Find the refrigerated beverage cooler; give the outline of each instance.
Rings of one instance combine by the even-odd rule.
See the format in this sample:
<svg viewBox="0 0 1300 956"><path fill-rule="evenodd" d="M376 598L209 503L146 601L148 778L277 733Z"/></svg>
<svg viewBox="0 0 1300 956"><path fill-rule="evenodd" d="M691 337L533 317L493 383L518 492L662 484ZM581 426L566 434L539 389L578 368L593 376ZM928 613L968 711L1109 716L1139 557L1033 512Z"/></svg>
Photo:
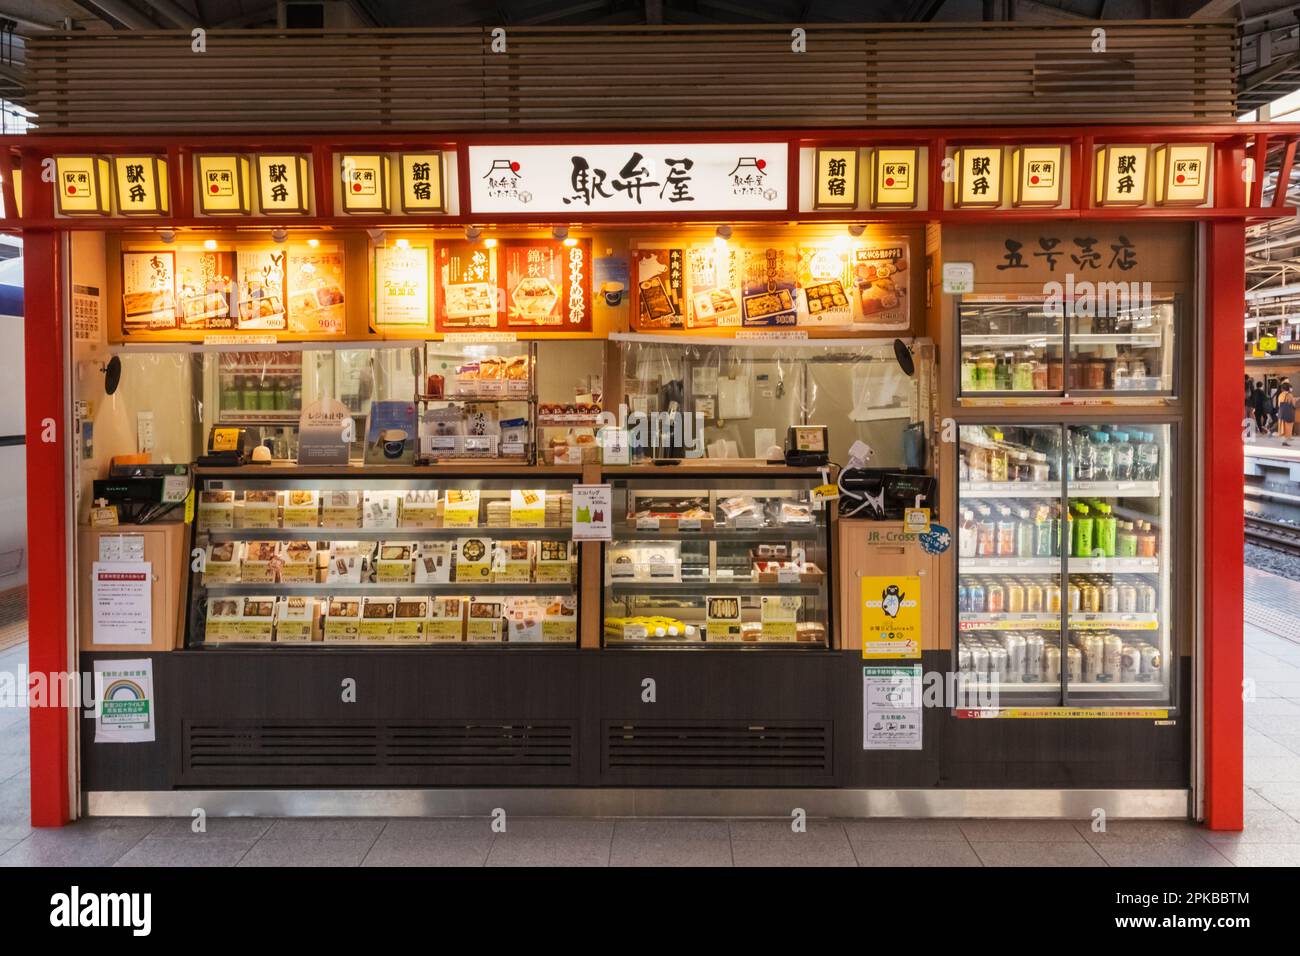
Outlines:
<svg viewBox="0 0 1300 956"><path fill-rule="evenodd" d="M1159 704L1171 702L1172 666L1170 584L1173 549L1170 516L1170 429L1168 425L1076 421L1056 424L970 424L960 427L958 520L958 669L993 694L998 706L1033 705Z"/></svg>

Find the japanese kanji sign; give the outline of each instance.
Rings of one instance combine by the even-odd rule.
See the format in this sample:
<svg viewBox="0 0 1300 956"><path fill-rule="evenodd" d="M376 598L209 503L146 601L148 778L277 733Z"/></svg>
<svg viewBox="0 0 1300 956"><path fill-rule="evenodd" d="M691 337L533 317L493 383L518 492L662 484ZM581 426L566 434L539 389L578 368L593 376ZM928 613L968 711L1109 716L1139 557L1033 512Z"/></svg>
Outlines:
<svg viewBox="0 0 1300 956"><path fill-rule="evenodd" d="M389 158L382 154L343 154L339 157L340 189L344 211L350 213L377 213L388 212L390 207L389 190Z"/></svg>
<svg viewBox="0 0 1300 956"><path fill-rule="evenodd" d="M301 214L308 212L307 187L309 182L308 161L306 155L292 154L274 155L260 154L258 158L259 182L259 201L262 214Z"/></svg>
<svg viewBox="0 0 1300 956"><path fill-rule="evenodd" d="M168 187L166 162L156 156L115 156L114 161L114 171L118 211L124 215L154 215L165 214L168 210Z"/></svg>
<svg viewBox="0 0 1300 956"><path fill-rule="evenodd" d="M815 196L814 209L854 209L858 202L858 161L859 153L857 148L817 148L816 153Z"/></svg>
<svg viewBox="0 0 1300 956"><path fill-rule="evenodd" d="M1097 184L1096 203L1100 206L1139 206L1146 202L1147 192L1148 164L1150 149L1149 145L1107 145L1099 149L1096 154Z"/></svg>
<svg viewBox="0 0 1300 956"><path fill-rule="evenodd" d="M249 161L246 156L231 154L217 155L201 155L197 156L198 178L197 192L201 212L206 215L237 214L247 215L250 211Z"/></svg>
<svg viewBox="0 0 1300 956"><path fill-rule="evenodd" d="M1180 145L1171 144L1157 148L1155 153L1156 171L1156 192L1155 201L1157 205L1199 205L1205 202L1208 195L1210 160L1212 146L1208 144Z"/></svg>
<svg viewBox="0 0 1300 956"><path fill-rule="evenodd" d="M1029 146L1013 150L1014 180L1012 202L1016 207L1055 207L1061 202L1063 176L1063 146Z"/></svg>
<svg viewBox="0 0 1300 956"><path fill-rule="evenodd" d="M876 208L914 208L917 203L918 151L913 147L882 147L872 151L872 184L871 207Z"/></svg>
<svg viewBox="0 0 1300 956"><path fill-rule="evenodd" d="M960 208L996 207L1001 205L1002 189L1002 147L963 147L955 152L957 175L954 197L954 205Z"/></svg>
<svg viewBox="0 0 1300 956"><path fill-rule="evenodd" d="M669 144L609 145L497 145L468 147L471 212L476 213L530 213L578 216L601 212L672 211L677 214L722 211L788 210L788 148L786 143Z"/></svg>
<svg viewBox="0 0 1300 956"><path fill-rule="evenodd" d="M442 166L442 153L436 150L419 153L403 153L400 158L402 182L402 208L404 212L445 212Z"/></svg>
<svg viewBox="0 0 1300 956"><path fill-rule="evenodd" d="M56 160L56 182L55 186L56 208L60 215L106 215L109 211L109 168L107 160L99 156L59 156Z"/></svg>

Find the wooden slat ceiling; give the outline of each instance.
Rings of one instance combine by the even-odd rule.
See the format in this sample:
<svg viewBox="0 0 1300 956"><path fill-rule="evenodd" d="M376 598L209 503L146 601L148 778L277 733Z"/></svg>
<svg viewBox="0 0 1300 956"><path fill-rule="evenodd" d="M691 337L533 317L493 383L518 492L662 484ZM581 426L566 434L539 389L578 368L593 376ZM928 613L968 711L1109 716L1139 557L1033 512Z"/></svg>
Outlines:
<svg viewBox="0 0 1300 956"><path fill-rule="evenodd" d="M767 26L567 28L510 28L507 53L492 53L489 30L472 29L267 33L209 31L206 54L191 53L189 33L44 34L27 41L27 103L42 132L114 131L183 132L312 130L327 131L385 130L458 131L513 129L789 127L936 124L1145 122L1178 123L1232 120L1234 112L1234 27L1225 21L1106 23L1107 52L1091 53L1091 25L998 24L807 26L807 53L791 53L789 28Z"/></svg>

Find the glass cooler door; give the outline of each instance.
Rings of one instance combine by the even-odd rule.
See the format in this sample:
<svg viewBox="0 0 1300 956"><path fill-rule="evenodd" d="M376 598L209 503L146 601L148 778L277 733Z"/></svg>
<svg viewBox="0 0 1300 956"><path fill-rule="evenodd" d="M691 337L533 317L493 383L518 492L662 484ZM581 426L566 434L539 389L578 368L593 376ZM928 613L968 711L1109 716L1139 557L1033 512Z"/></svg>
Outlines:
<svg viewBox="0 0 1300 956"><path fill-rule="evenodd" d="M605 554L604 641L608 647L827 647L829 634L828 549L827 511L813 507L809 491L816 481L743 478L704 478L694 481L614 480L616 529Z"/></svg>
<svg viewBox="0 0 1300 956"><path fill-rule="evenodd" d="M1079 705L1170 701L1170 507L1170 425L1092 424L965 425L960 428L957 669L990 691L989 707L1004 702Z"/></svg>

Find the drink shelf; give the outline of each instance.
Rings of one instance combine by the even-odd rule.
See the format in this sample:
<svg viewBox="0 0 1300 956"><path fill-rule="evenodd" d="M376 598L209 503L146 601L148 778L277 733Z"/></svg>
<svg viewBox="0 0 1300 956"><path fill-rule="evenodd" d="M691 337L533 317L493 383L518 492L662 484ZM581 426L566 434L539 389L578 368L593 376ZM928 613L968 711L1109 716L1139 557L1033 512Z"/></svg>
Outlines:
<svg viewBox="0 0 1300 956"><path fill-rule="evenodd" d="M1064 336L1060 333L1020 333L1016 334L982 334L961 336L962 348L980 346L1008 346L1035 347L1062 346ZM1138 348L1158 348L1162 346L1162 335L1157 332L1135 332L1131 333L1071 333L1069 337L1071 345L1122 345Z"/></svg>
<svg viewBox="0 0 1300 956"><path fill-rule="evenodd" d="M1059 630L1060 614L1056 612L1012 613L958 612L959 630ZM1074 612L1069 615L1068 628L1083 630L1127 630L1150 631L1158 629L1159 623L1157 613L1090 613Z"/></svg>
<svg viewBox="0 0 1300 956"><path fill-rule="evenodd" d="M615 598L621 595L724 595L728 594L751 595L805 594L818 595L822 591L823 583L763 583L751 580L722 579L715 581L690 580L686 581L619 581L607 582L607 587Z"/></svg>
<svg viewBox="0 0 1300 956"><path fill-rule="evenodd" d="M1030 558L1003 557L999 558L959 558L959 574L984 573L1004 573L1009 574L1032 573L1059 573L1061 565L1060 557ZM1160 558L1069 558L1068 569L1070 573L1154 573L1160 570Z"/></svg>
<svg viewBox="0 0 1300 956"><path fill-rule="evenodd" d="M825 529L821 525L803 526L785 526L779 525L753 529L740 529L713 526L709 528L685 529L656 529L638 530L636 526L624 524L613 528L613 536L616 541L633 540L666 540L697 539L751 541L794 540L811 540L819 538Z"/></svg>
<svg viewBox="0 0 1300 956"><path fill-rule="evenodd" d="M962 482L958 488L962 497L1001 498L1030 498L1059 499L1061 495L1061 482ZM1067 481L1066 486L1070 498L1093 497L1156 498L1160 496L1160 484L1156 481Z"/></svg>

